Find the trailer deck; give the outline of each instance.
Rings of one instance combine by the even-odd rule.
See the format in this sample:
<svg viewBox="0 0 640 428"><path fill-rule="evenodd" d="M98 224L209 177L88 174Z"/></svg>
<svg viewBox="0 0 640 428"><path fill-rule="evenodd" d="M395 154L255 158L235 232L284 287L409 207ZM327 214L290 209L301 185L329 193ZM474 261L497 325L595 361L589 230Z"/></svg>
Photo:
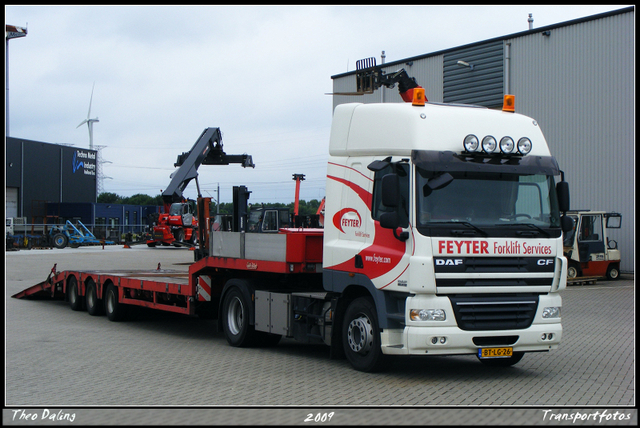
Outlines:
<svg viewBox="0 0 640 428"><path fill-rule="evenodd" d="M189 283L189 273L183 271L162 269L150 270L78 270L57 272L55 264L47 279L12 296L19 299L36 299L40 298L61 299L69 298L70 293L75 293L71 298L76 299L87 294L87 290L91 287L95 287L96 296L103 296L106 289L110 284L115 285L118 291L118 299L120 303L154 308L172 312L185 313L193 313L190 297L194 296L193 286Z"/></svg>

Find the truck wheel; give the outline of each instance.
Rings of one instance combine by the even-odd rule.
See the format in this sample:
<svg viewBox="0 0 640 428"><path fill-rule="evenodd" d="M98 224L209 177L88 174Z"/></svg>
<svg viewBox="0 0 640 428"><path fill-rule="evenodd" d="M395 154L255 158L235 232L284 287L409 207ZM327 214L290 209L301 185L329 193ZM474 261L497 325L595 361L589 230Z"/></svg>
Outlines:
<svg viewBox="0 0 640 428"><path fill-rule="evenodd" d="M619 278L620 274L619 269L617 265L610 265L607 270L606 275L607 279L612 280L616 280Z"/></svg>
<svg viewBox="0 0 640 428"><path fill-rule="evenodd" d="M118 290L113 284L109 284L106 291L104 304L105 310L107 316L110 321L120 321L125 319L126 311L126 307L119 302L118 294Z"/></svg>
<svg viewBox="0 0 640 428"><path fill-rule="evenodd" d="M371 299L367 297L362 297L354 300L348 307L345 313L344 322L342 327L343 347L348 360L356 370L367 372L374 372L382 370L388 362L388 358L382 352L381 348L380 335L376 313L375 305Z"/></svg>
<svg viewBox="0 0 640 428"><path fill-rule="evenodd" d="M223 302L221 318L223 331L228 342L231 346L238 347L248 347L256 344L254 326L250 325L249 320L250 303L238 287L233 287L226 294Z"/></svg>
<svg viewBox="0 0 640 428"><path fill-rule="evenodd" d="M491 367L508 367L513 365L519 362L524 356L524 352L514 352L512 356L507 358L482 359L478 359L486 366Z"/></svg>
<svg viewBox="0 0 640 428"><path fill-rule="evenodd" d="M53 243L55 247L61 249L66 247L68 243L68 239L67 236L61 233L59 233L53 236Z"/></svg>
<svg viewBox="0 0 640 428"><path fill-rule="evenodd" d="M73 276L69 278L66 291L67 299L70 305L70 308L75 311L79 311L84 309L83 300L79 294L77 279Z"/></svg>
<svg viewBox="0 0 640 428"><path fill-rule="evenodd" d="M85 301L86 308L88 313L93 316L98 316L104 314L104 305L101 299L98 298L97 289L95 282L91 279L89 279L86 286Z"/></svg>

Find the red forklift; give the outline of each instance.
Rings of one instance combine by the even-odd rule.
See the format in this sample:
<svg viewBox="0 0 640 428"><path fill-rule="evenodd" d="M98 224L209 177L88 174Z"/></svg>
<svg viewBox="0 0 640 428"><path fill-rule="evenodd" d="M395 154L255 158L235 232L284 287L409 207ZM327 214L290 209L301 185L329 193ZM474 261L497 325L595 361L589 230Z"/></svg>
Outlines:
<svg viewBox="0 0 640 428"><path fill-rule="evenodd" d="M577 211L568 211L567 215L574 219L574 229L565 235L563 244L564 248L564 253L568 260L569 264L567 277L569 281L591 278L595 279L605 277L610 280L618 279L620 275L620 264L621 256L615 240L609 238L607 229L619 229L621 225L621 214L611 212L581 210Z"/></svg>

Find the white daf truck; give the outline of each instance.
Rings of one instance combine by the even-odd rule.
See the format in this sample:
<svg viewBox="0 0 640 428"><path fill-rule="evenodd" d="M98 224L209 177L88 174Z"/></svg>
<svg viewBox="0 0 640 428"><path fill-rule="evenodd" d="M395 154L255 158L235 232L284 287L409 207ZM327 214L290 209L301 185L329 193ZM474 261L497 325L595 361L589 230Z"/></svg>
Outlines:
<svg viewBox="0 0 640 428"><path fill-rule="evenodd" d="M525 353L546 352L557 348L562 338L560 291L566 287L568 263L563 253L562 230L570 230L568 187L536 121L513 111L513 98L507 95L504 110L425 102L423 90L411 79L399 88L408 103L345 104L335 107L329 145L324 220L324 229L281 228L278 233L252 233L245 229L249 193L244 186L234 187L234 209L241 218L231 232L202 228L198 241L204 244L186 276L159 270L155 272L53 271L48 280L14 296L20 298L44 292L66 296L76 311L84 304L91 315L105 312L110 320L122 320L126 306L142 306L187 314L207 314L215 317L229 344L238 347L275 345L283 336L306 343L322 343L331 346L331 356L346 357L355 369L368 372L386 368L390 356L476 355L484 365L508 366L517 363ZM206 197L199 202L200 224L208 225Z"/></svg>

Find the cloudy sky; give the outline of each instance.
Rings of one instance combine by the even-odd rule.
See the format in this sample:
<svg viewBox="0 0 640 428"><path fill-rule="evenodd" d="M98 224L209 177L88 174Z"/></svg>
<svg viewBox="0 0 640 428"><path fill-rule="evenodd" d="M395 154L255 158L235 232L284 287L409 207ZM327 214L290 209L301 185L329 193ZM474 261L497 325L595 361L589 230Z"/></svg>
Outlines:
<svg viewBox="0 0 640 428"><path fill-rule="evenodd" d="M510 6L6 6L6 24L29 28L27 37L9 41L9 132L11 137L89 148L88 125L78 126L87 116L94 83L91 117L100 119L94 126L94 145L102 148L103 191L128 196L139 193L155 196L168 184L178 154L189 150L206 127L220 127L226 154L252 154L256 169L244 169L238 165L199 167L199 182L203 195L215 198L219 184L221 202L231 202L232 185L246 185L252 192L250 202L293 202L295 187L292 174L306 174L301 187L301 199L322 199L332 110L332 76L354 70L357 59L379 56L384 49L388 62L528 30L527 14L532 13L536 28L626 7L622 5ZM196 198L196 183L191 183L184 195Z"/></svg>

